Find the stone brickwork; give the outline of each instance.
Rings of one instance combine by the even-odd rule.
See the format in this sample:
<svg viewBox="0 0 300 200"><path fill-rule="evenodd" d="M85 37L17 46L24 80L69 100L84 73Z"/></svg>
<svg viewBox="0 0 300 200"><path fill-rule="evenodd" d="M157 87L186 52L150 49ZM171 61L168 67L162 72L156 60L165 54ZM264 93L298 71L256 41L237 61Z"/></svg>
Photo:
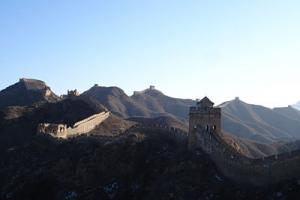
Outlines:
<svg viewBox="0 0 300 200"><path fill-rule="evenodd" d="M223 174L234 181L255 185L273 184L287 179L300 178L300 151L296 151L284 154L267 157L259 159L255 159L249 158L239 153L236 149L225 142L222 137L221 128L221 109L213 107L213 103L207 98L205 98L198 102L196 107L190 107L190 114L189 139L189 147L192 149L198 147L202 148L212 159Z"/></svg>
<svg viewBox="0 0 300 200"><path fill-rule="evenodd" d="M97 126L99 125L105 120L109 117L109 112L101 112L103 113L96 114L74 124L73 126L68 128L68 136L73 136L75 135L87 133L91 131Z"/></svg>
<svg viewBox="0 0 300 200"><path fill-rule="evenodd" d="M66 138L67 136L67 125L63 124L55 124L45 123L41 123L38 125L37 132L40 133L46 133L52 136L53 137L62 138Z"/></svg>

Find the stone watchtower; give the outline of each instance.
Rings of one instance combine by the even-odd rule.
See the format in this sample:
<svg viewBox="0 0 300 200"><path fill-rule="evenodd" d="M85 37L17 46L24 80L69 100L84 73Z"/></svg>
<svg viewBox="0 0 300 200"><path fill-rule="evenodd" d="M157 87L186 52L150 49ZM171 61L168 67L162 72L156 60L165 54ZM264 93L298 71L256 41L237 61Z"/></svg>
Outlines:
<svg viewBox="0 0 300 200"><path fill-rule="evenodd" d="M221 132L221 109L219 108L215 108L213 103L209 98L205 97L201 100L197 102L195 107L190 107L189 120L189 147L194 147L200 143L200 147L202 145L206 145L207 140L208 134L215 133L217 134Z"/></svg>

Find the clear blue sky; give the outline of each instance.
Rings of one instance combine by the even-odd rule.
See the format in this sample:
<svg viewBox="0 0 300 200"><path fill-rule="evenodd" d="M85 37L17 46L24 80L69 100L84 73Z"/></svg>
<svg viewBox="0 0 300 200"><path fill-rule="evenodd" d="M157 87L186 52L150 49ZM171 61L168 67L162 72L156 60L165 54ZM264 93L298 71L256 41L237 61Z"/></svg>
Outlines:
<svg viewBox="0 0 300 200"><path fill-rule="evenodd" d="M1 0L0 5L0 63L1 67L0 90L24 77L42 79L58 94L64 93L67 89L77 88L82 92L96 83L105 86L117 85L130 95L135 90L141 90L151 84L171 96L187 98L195 98L207 95L217 103L231 99L237 96L250 103L262 104L270 107L287 105L300 100L300 0L148 0L83 0Z"/></svg>

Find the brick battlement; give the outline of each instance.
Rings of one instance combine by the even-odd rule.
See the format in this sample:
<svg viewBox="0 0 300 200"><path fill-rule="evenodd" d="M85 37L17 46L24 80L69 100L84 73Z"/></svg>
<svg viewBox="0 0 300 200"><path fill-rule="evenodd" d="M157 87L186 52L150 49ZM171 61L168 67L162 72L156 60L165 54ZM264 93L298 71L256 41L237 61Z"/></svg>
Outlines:
<svg viewBox="0 0 300 200"><path fill-rule="evenodd" d="M190 107L190 114L200 114L209 112L210 113L214 113L218 114L216 113L221 113L221 108L215 108L207 110L203 110L205 109L198 107L194 106L196 107Z"/></svg>

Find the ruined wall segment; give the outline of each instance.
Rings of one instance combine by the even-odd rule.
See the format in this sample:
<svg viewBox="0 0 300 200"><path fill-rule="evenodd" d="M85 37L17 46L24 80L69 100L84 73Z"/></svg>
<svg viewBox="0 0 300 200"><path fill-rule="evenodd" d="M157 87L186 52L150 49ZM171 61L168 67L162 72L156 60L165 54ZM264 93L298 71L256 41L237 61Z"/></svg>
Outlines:
<svg viewBox="0 0 300 200"><path fill-rule="evenodd" d="M99 125L109 117L110 113L108 112L101 112L101 113L93 115L87 118L80 121L69 127L68 128L66 124L56 124L44 123L40 123L37 128L37 133L40 134L48 134L56 138L62 138L64 139L69 137L87 133L91 131L97 126Z"/></svg>
<svg viewBox="0 0 300 200"><path fill-rule="evenodd" d="M61 138L67 138L67 125L63 124L55 124L45 123L41 123L38 125L37 132L39 133L48 134L52 136L52 137Z"/></svg>

